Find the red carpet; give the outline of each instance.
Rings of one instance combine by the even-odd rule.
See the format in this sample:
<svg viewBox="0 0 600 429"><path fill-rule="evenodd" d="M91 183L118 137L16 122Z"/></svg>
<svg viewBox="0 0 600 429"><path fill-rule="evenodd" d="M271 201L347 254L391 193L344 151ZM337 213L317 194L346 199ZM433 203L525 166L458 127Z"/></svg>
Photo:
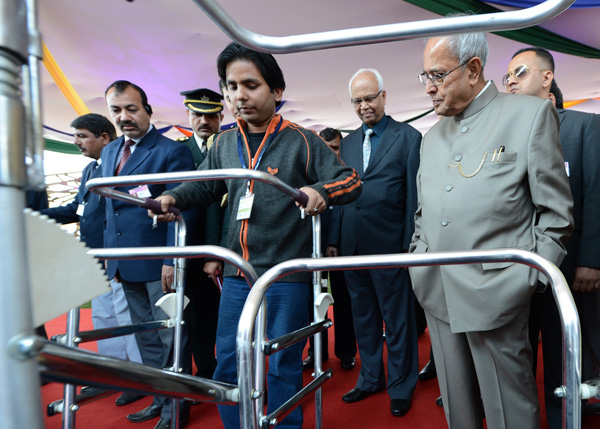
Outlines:
<svg viewBox="0 0 600 429"><path fill-rule="evenodd" d="M361 402L353 404L345 404L340 397L354 387L358 373L359 361L356 369L349 371L342 370L338 358L332 357L325 363L325 367L334 369L334 377L323 387L323 427L356 429L371 428L397 428L426 429L447 427L442 409L436 406L434 402L439 395L439 389L436 381L419 382L413 396L413 406L407 415L400 418L392 417L389 410L389 398L385 392L378 393ZM153 429L158 419L136 424L127 421L126 415L140 410L151 403L151 399L147 398L124 407L115 406L114 401L118 395L114 394L82 405L76 416L76 427L82 429L114 428L143 429ZM216 406L212 404L192 405L190 422L185 428L222 428ZM46 416L46 406L51 402L62 398L62 384L50 383L42 388L43 409L46 429L62 429L62 413L50 417ZM429 338L427 332L419 339L419 355L420 367L424 366L429 357ZM314 399L310 399L304 405L305 428L310 429L315 427L314 416ZM66 318L60 317L46 324L48 335L52 335L65 332ZM600 428L600 416L583 416L582 429ZM91 329L90 309L82 309L81 314L82 329ZM330 355L333 356L333 335L330 335ZM542 382L538 376L538 389L542 398ZM96 350L93 342L83 346L91 350ZM547 427L542 407L542 429ZM543 373L541 359L538 364L538 374ZM309 374L305 372L305 385L308 381Z"/></svg>

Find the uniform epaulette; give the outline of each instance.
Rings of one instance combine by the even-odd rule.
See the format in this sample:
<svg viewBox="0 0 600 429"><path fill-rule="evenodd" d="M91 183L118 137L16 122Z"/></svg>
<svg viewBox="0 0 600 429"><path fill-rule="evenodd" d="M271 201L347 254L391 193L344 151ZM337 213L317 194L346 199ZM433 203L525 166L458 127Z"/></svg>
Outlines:
<svg viewBox="0 0 600 429"><path fill-rule="evenodd" d="M176 139L176 141L183 142L188 141L190 138L186 136L187 137L180 137Z"/></svg>

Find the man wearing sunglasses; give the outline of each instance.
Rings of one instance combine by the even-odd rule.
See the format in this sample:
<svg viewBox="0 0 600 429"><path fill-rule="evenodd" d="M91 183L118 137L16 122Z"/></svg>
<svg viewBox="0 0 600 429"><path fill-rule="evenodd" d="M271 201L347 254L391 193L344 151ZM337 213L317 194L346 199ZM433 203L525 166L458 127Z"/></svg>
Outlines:
<svg viewBox="0 0 600 429"><path fill-rule="evenodd" d="M511 248L532 251L557 264L564 259L566 241L572 230L571 197L558 137L558 118L551 102L531 97L516 97L500 93L493 82L485 80L483 74L488 51L485 33L468 33L428 39L425 47L423 72L419 77L432 101L436 114L443 116L423 138L417 184L419 205L415 216L415 232L409 251L417 253ZM531 369L531 351L527 331L530 299L540 283L549 281L534 269L521 264L505 262L419 267L409 268L416 296L425 311L448 426L452 428L482 428L484 411L488 428L539 428L540 424L536 384Z"/></svg>
<svg viewBox="0 0 600 429"><path fill-rule="evenodd" d="M600 170L598 166L600 159L600 121L595 114L559 109L560 127L560 137L565 160L565 167L569 180L574 201L573 216L575 229L567 247L567 256L560 267L570 286L579 313L582 329L582 380L598 378L600 358L600 224L597 217L600 212ZM536 369L538 335L541 330L544 365L544 378L546 413L550 428L561 428L562 400L553 394L554 389L562 384L562 334L559 313L551 290L532 296L530 320L530 339L533 350L534 374ZM554 77L554 60L550 52L542 48L529 47L517 51L508 65L508 72L502 79L508 93L530 95L545 99L549 99Z"/></svg>

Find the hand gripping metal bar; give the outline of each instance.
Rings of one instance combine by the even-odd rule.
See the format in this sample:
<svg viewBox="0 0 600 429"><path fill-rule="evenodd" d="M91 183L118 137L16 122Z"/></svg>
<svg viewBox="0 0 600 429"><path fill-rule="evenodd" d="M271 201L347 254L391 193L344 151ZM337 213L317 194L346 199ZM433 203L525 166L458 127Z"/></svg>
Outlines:
<svg viewBox="0 0 600 429"><path fill-rule="evenodd" d="M256 180L267 183L286 194L305 207L309 197L303 192L286 184L286 183L267 173L260 171L239 168L238 169L203 170L199 171L179 172L148 174L139 175L97 178L89 180L86 184L87 188L93 192L107 197L120 199L125 198L129 199L130 196L122 192L110 189L107 187L116 186L146 184L178 183L182 182L197 181L239 179Z"/></svg>

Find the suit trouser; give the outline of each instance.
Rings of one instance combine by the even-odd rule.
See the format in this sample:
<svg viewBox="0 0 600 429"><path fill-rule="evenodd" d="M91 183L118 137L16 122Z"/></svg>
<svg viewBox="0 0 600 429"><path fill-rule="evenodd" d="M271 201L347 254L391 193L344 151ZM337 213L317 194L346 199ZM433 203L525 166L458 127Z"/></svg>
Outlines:
<svg viewBox="0 0 600 429"><path fill-rule="evenodd" d="M383 323L385 323L386 341L388 352L388 372L387 391L392 399L411 399L418 377L418 351L414 301L415 299L407 270L402 268L387 268L370 270L351 270L345 271L349 294L351 298L355 332L361 361L361 367L356 386L363 391L372 392L382 389L386 386L386 381L383 362Z"/></svg>
<svg viewBox="0 0 600 429"><path fill-rule="evenodd" d="M582 339L582 380L585 381L599 377L600 355L600 290L588 292L584 292L572 291L573 297L576 304L580 319Z"/></svg>
<svg viewBox="0 0 600 429"><path fill-rule="evenodd" d="M211 379L217 364L215 354L216 333L220 298L220 292L218 288L202 269L203 262L195 265L192 259L186 273L186 295L191 299L184 314L188 329L188 342L197 370L196 376Z"/></svg>
<svg viewBox="0 0 600 429"><path fill-rule="evenodd" d="M426 314L438 377L438 381L443 400L447 423L451 429L483 428L483 408L488 429L522 429L539 428L540 424L536 384L531 369L531 350L528 339L527 330L529 311L525 310L514 320L508 324L494 330L459 333L451 332L450 325L434 316L426 310Z"/></svg>
<svg viewBox="0 0 600 429"><path fill-rule="evenodd" d="M538 351L538 338L540 331L542 339L544 392L546 413L549 429L562 429L562 399L557 397L553 393L554 389L562 385L562 368L563 364L562 353L562 329L557 306L551 288L547 287L543 293L535 293L531 300L531 311L529 319L529 340L531 345L533 358L532 364L534 377L537 373Z"/></svg>
<svg viewBox="0 0 600 429"><path fill-rule="evenodd" d="M169 318L165 312L154 304L164 295L160 280L149 282L130 282L123 280L122 284L129 307L131 319L134 324L158 320L164 320ZM135 334L139 350L144 364L157 368L166 368L172 361L172 356L174 333L174 329L167 328L156 331L143 332ZM171 400L163 397L154 397L153 404L162 406L161 418L171 419ZM182 360L182 368L184 373L191 373L191 363ZM182 339L184 348L187 341L185 333ZM183 408L184 401L180 401Z"/></svg>
<svg viewBox="0 0 600 429"><path fill-rule="evenodd" d="M92 300L92 318L94 329L101 329L129 325L132 323L126 299L121 284L112 279L110 283L111 290L104 294ZM134 334L97 341L97 345L99 354L137 363L142 363L142 360Z"/></svg>

